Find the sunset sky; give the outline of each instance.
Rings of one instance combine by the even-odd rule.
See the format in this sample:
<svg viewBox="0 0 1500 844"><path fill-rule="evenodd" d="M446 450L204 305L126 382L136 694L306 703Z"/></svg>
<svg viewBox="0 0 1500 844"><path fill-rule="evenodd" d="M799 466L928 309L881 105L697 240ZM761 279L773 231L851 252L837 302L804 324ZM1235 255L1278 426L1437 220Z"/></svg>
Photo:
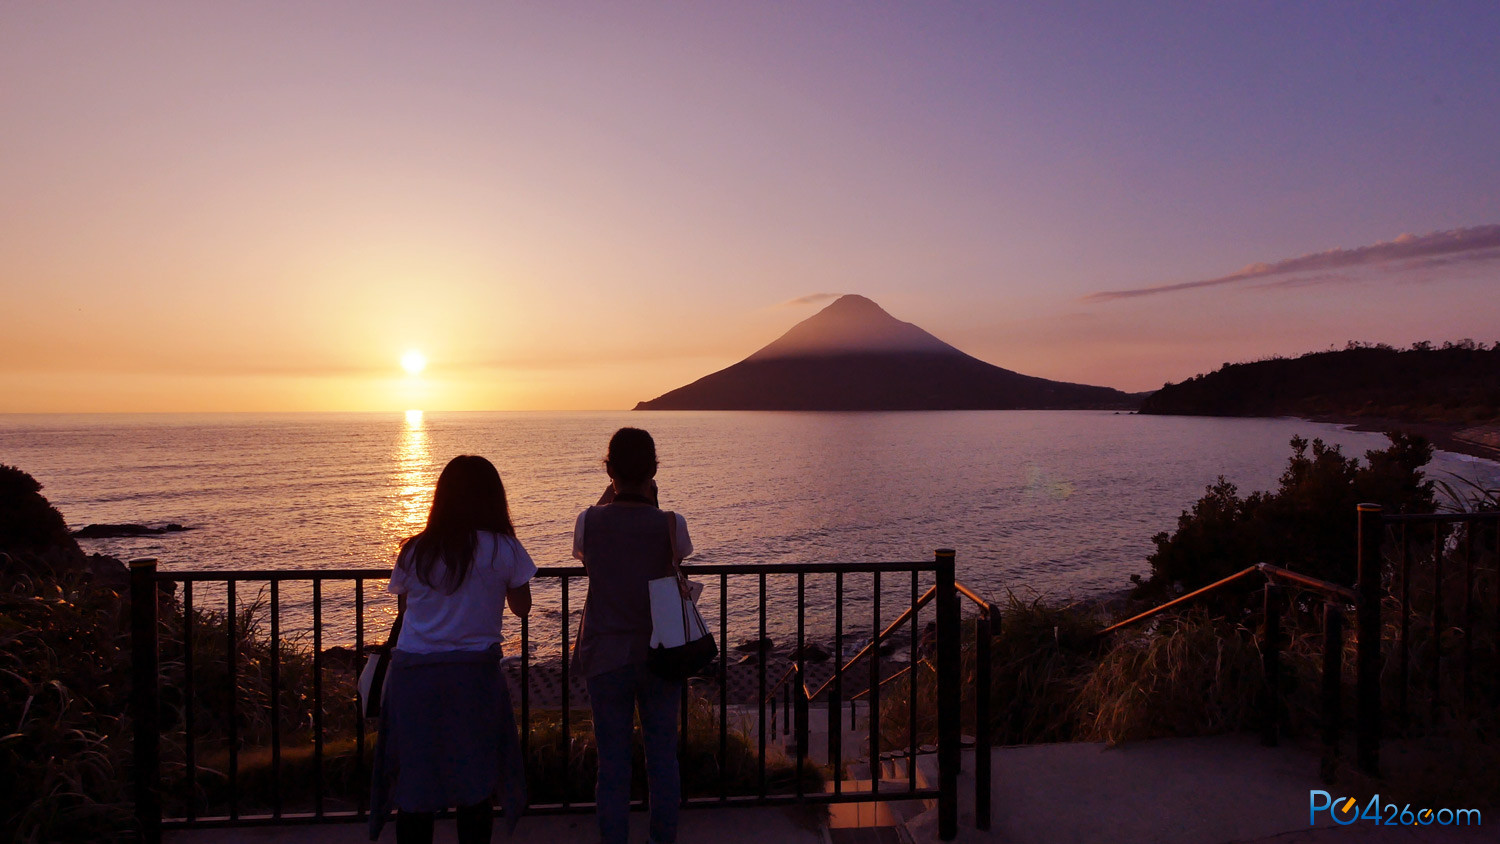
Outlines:
<svg viewBox="0 0 1500 844"><path fill-rule="evenodd" d="M743 358L840 293L860 293L973 355L1022 373L1141 391L1234 361L1365 341L1500 339L1500 3L1470 3L846 3L19 3L0 3L0 412L72 411L508 409L624 409ZM410 349L426 355L420 374L402 368Z"/></svg>

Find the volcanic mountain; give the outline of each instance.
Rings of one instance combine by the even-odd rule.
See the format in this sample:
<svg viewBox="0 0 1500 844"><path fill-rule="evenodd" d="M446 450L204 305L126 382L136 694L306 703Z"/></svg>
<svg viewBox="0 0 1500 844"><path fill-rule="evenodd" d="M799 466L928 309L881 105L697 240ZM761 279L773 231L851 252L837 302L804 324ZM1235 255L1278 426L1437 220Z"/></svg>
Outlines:
<svg viewBox="0 0 1500 844"><path fill-rule="evenodd" d="M1135 409L1141 398L1109 388L1060 382L1024 375L975 359L911 323L899 321L868 298L847 294L742 361L654 399L637 403L635 410L807 410L830 411L1000 409Z"/></svg>

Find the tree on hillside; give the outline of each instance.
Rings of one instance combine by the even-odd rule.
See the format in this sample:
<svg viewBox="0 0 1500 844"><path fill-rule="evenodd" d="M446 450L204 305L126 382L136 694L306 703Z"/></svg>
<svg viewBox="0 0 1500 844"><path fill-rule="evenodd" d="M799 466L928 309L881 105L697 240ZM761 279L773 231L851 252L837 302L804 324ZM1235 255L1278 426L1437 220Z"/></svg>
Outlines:
<svg viewBox="0 0 1500 844"><path fill-rule="evenodd" d="M1423 438L1391 433L1389 447L1367 452L1364 463L1319 440L1291 439L1292 454L1277 491L1256 492L1241 498L1235 485L1220 477L1190 509L1181 513L1175 533L1162 532L1151 538L1157 549L1149 558L1152 574L1148 580L1135 579L1141 597L1160 597L1202 586L1257 563L1266 562L1341 584L1352 584L1356 574L1357 503L1379 503L1389 512L1431 512L1434 504L1433 483L1424 479L1420 470L1431 460L1432 448Z"/></svg>

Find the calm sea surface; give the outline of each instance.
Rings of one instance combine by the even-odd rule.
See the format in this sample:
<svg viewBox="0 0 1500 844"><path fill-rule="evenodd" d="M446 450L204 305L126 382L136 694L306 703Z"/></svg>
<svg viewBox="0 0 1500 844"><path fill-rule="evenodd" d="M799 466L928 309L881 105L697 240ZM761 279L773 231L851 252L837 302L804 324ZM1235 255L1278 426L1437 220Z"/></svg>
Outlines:
<svg viewBox="0 0 1500 844"><path fill-rule="evenodd" d="M29 471L73 527L99 522L182 523L188 532L138 538L83 541L84 548L127 558L156 556L164 569L389 567L400 539L422 528L437 473L457 453L483 454L497 464L506 485L518 534L539 565L570 563L572 523L580 509L594 502L607 481L600 462L610 433L624 424L646 427L658 441L663 505L687 516L699 563L926 560L937 547L956 548L960 579L982 593L1085 597L1126 588L1130 573L1146 573L1151 534L1174 528L1176 518L1221 474L1248 491L1273 487L1286 462L1291 436L1320 437L1355 455L1384 444L1383 436L1297 420L1156 417L1100 412L1024 412L877 413L475 413L0 416L0 461ZM1430 477L1457 475L1493 486L1500 482L1500 464L1440 452L1428 469ZM753 578L729 582L728 611L737 639L750 634L760 604ZM787 634L794 578L772 578L769 629ZM831 589L818 582L808 586L810 628L829 624ZM847 584L851 617L868 630L868 579ZM539 618L557 617L556 586L538 590ZM715 581L702 607L712 620L718 612ZM335 611L351 601L331 584L328 599ZM305 595L285 598L293 616L305 611ZM347 619L334 618L330 638L346 637ZM883 584L909 602L909 578L894 585ZM903 605L887 598L882 618L893 618ZM367 594L378 611L385 611L375 582ZM579 588L569 609L582 607Z"/></svg>

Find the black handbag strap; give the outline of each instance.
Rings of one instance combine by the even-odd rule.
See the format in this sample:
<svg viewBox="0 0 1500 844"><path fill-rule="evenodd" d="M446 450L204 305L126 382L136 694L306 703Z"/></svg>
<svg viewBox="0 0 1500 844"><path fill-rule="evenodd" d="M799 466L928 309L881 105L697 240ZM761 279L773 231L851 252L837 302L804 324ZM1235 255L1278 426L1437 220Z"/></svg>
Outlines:
<svg viewBox="0 0 1500 844"><path fill-rule="evenodd" d="M404 619L405 613L405 609L398 609L397 615L392 624L387 640L383 645L368 649L371 650L377 650L387 652L394 650L399 639Z"/></svg>

